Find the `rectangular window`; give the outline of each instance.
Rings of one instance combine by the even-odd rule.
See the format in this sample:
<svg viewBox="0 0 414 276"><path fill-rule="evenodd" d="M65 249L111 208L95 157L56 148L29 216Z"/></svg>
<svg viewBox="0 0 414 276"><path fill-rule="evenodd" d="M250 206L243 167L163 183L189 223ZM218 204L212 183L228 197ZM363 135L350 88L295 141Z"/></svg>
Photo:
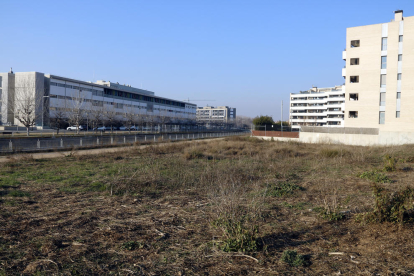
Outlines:
<svg viewBox="0 0 414 276"><path fill-rule="evenodd" d="M397 75L397 80L401 80L402 75L403 74L399 73Z"/></svg>
<svg viewBox="0 0 414 276"><path fill-rule="evenodd" d="M356 47L360 47L360 40L352 40L351 43L350 47L352 48Z"/></svg>
<svg viewBox="0 0 414 276"><path fill-rule="evenodd" d="M381 94L380 92L380 106L385 106L385 99L386 93L382 92Z"/></svg>
<svg viewBox="0 0 414 276"><path fill-rule="evenodd" d="M359 76L350 76L350 83L359 83Z"/></svg>
<svg viewBox="0 0 414 276"><path fill-rule="evenodd" d="M386 74L382 74L380 80L380 87L385 88L386 86Z"/></svg>
<svg viewBox="0 0 414 276"><path fill-rule="evenodd" d="M2 77L0 75L0 87L2 87Z"/></svg>
<svg viewBox="0 0 414 276"><path fill-rule="evenodd" d="M382 56L381 59L381 69L386 69L387 67L387 56Z"/></svg>
<svg viewBox="0 0 414 276"><path fill-rule="evenodd" d="M399 42L403 42L403 35L400 35L399 38Z"/></svg>
<svg viewBox="0 0 414 276"><path fill-rule="evenodd" d="M402 61L402 54L399 54L398 57L398 61Z"/></svg>
<svg viewBox="0 0 414 276"><path fill-rule="evenodd" d="M381 49L383 51L387 51L387 38L382 38Z"/></svg>
<svg viewBox="0 0 414 276"><path fill-rule="evenodd" d="M401 92L397 92L397 99L401 99Z"/></svg>
<svg viewBox="0 0 414 276"><path fill-rule="evenodd" d="M358 101L358 94L356 93L352 93L354 94L349 94L349 100L352 101Z"/></svg>
<svg viewBox="0 0 414 276"><path fill-rule="evenodd" d="M358 118L358 111L349 111L349 118Z"/></svg>
<svg viewBox="0 0 414 276"><path fill-rule="evenodd" d="M359 65L359 58L351 58L350 61L350 65Z"/></svg>
<svg viewBox="0 0 414 276"><path fill-rule="evenodd" d="M384 111L380 111L379 114L379 124L385 124L385 113Z"/></svg>
<svg viewBox="0 0 414 276"><path fill-rule="evenodd" d="M396 118L400 118L400 111L396 111Z"/></svg>

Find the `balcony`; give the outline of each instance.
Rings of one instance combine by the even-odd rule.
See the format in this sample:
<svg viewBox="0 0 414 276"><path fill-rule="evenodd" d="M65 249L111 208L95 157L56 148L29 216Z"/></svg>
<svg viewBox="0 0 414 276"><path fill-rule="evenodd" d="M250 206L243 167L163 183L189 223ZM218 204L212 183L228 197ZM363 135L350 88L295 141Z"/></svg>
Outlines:
<svg viewBox="0 0 414 276"><path fill-rule="evenodd" d="M345 60L346 60L346 50L342 52L342 59Z"/></svg>
<svg viewBox="0 0 414 276"><path fill-rule="evenodd" d="M346 68L342 68L342 76L345 77L346 77Z"/></svg>

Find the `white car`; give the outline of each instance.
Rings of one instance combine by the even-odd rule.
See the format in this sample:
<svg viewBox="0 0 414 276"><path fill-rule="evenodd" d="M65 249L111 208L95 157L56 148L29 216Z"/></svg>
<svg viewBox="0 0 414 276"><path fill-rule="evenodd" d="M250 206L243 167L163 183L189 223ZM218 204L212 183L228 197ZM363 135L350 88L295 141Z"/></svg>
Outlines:
<svg viewBox="0 0 414 276"><path fill-rule="evenodd" d="M67 130L70 131L76 131L77 129L77 127L75 126L71 126L67 127ZM79 128L79 130L84 130L83 126L80 125Z"/></svg>

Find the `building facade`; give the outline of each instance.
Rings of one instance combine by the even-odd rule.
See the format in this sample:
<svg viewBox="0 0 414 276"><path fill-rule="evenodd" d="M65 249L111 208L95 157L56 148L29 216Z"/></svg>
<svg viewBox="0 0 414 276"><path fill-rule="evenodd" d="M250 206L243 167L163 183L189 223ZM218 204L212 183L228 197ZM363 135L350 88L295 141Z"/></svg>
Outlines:
<svg viewBox="0 0 414 276"><path fill-rule="evenodd" d="M403 17L403 10L397 10L394 19L387 23L378 24L348 28L346 38L346 49L342 55L346 65L342 72L346 84L346 113L344 122L346 127L371 128L377 128L381 131L405 131L410 132L414 131L414 81L411 77L414 73L414 28L414 17Z"/></svg>
<svg viewBox="0 0 414 276"><path fill-rule="evenodd" d="M345 86L334 86L336 87L322 88L314 87L306 91L300 91L300 93L290 93L290 114L289 121L292 129L299 129L303 126L313 126L336 127L344 127L345 101Z"/></svg>
<svg viewBox="0 0 414 276"><path fill-rule="evenodd" d="M155 124L168 122L176 123L188 120L195 121L197 106L193 104L166 98L155 96L154 92L140 89L125 85L103 81L99 81L95 83L76 80L54 75L47 75L37 72L11 73L0 73L1 113L0 123L4 125L21 125L15 118L19 108L18 102L24 103L30 101L34 102L35 107L36 127L49 127L51 119L62 116L69 120L71 116L82 116L84 121L100 115L102 121L111 114L117 121L124 121L133 115L141 120Z"/></svg>
<svg viewBox="0 0 414 276"><path fill-rule="evenodd" d="M206 106L208 107L199 107L197 108L196 117L198 122L207 123L229 123L235 121L236 117L236 108L234 108L226 106L220 106L216 107L210 106Z"/></svg>

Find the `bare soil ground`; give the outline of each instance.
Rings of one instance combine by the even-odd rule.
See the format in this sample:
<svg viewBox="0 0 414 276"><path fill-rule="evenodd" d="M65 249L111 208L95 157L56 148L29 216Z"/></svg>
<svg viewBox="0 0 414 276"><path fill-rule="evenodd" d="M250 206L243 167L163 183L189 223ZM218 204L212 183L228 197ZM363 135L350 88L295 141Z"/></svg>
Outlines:
<svg viewBox="0 0 414 276"><path fill-rule="evenodd" d="M183 144L172 143L164 147L131 148L126 151L87 156L73 152L70 156L53 159L34 159L29 155L0 164L0 275L288 275L414 275L413 224L409 221L363 219L376 210L372 187L375 183L389 193L390 198L406 187L413 187L414 145L392 147L357 147L337 145L318 145L265 141L247 138L233 137L224 140ZM294 251L301 256L300 262L295 263L282 260L283 253ZM412 202L411 198L404 208L404 215L411 213ZM360 175L372 175L369 179Z"/></svg>

